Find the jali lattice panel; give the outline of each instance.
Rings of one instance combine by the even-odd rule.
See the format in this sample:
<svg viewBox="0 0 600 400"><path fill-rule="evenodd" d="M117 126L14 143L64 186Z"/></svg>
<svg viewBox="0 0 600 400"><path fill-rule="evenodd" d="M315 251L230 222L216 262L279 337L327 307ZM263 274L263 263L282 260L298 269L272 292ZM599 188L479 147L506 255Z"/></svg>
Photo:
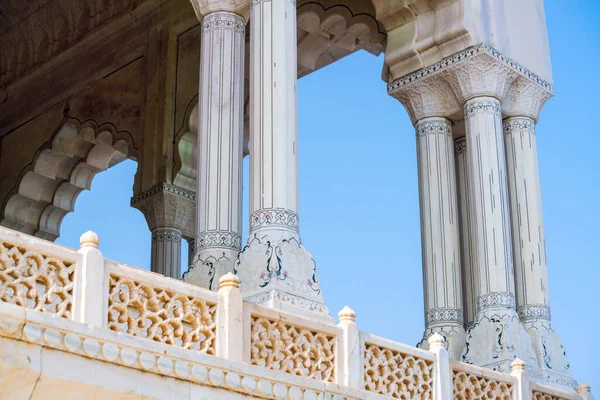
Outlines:
<svg viewBox="0 0 600 400"><path fill-rule="evenodd" d="M335 335L317 331L309 328L297 326L287 323L253 315L251 319L251 364L304 377L333 382L335 377L336 339Z"/></svg>
<svg viewBox="0 0 600 400"><path fill-rule="evenodd" d="M216 326L216 305L199 298L178 293L174 291L154 286L147 283L135 281L123 276L110 274L108 306L108 325L109 329L168 344L213 355L215 354Z"/></svg>
<svg viewBox="0 0 600 400"><path fill-rule="evenodd" d="M512 384L495 380L490 378L479 376L462 371L455 371L453 373L453 398L460 400L476 400L481 399L508 400L512 399L513 388Z"/></svg>
<svg viewBox="0 0 600 400"><path fill-rule="evenodd" d="M364 389L376 393L401 399L433 399L433 362L407 354L370 343L365 343L364 358Z"/></svg>
<svg viewBox="0 0 600 400"><path fill-rule="evenodd" d="M0 301L32 309L67 319L71 319L76 262L56 258L2 240L0 244Z"/></svg>
<svg viewBox="0 0 600 400"><path fill-rule="evenodd" d="M549 394L538 391L534 391L533 390L532 395L533 400L566 400L568 399L562 397Z"/></svg>

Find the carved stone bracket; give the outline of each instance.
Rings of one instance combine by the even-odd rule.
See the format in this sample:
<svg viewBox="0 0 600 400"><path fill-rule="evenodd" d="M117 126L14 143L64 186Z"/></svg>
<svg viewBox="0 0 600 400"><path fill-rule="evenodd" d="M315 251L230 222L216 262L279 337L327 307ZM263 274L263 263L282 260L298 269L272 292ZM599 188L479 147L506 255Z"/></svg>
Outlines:
<svg viewBox="0 0 600 400"><path fill-rule="evenodd" d="M141 211L144 215L151 230L162 227L173 227L179 229L185 237L194 237L195 225L195 219L196 197L194 192L172 185L165 183L161 183L135 196L131 200L131 206Z"/></svg>

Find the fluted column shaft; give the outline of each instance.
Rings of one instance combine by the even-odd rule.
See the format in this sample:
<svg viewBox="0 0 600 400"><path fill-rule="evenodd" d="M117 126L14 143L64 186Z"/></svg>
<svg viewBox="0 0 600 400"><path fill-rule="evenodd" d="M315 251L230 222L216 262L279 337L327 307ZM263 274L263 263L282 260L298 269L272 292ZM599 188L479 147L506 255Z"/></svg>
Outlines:
<svg viewBox="0 0 600 400"><path fill-rule="evenodd" d="M516 283L517 307L521 319L550 319L550 314L548 290L548 280L540 186L534 121L529 118L508 118L504 124L510 202Z"/></svg>
<svg viewBox="0 0 600 400"><path fill-rule="evenodd" d="M179 279L181 275L181 230L170 227L161 227L152 230L151 263L151 271L158 273L171 278Z"/></svg>
<svg viewBox="0 0 600 400"><path fill-rule="evenodd" d="M205 16L202 22L202 34L200 64L198 155L197 204L197 230L195 272L189 276L190 281L213 290L218 289L219 277L233 270L233 264L241 247L242 187L244 72L245 19L232 12L218 11Z"/></svg>
<svg viewBox="0 0 600 400"><path fill-rule="evenodd" d="M477 307L479 311L488 307L507 306L514 308L514 283L507 181L500 101L494 98L480 97L468 101L465 105L465 122L467 146L471 151L467 152L471 184L469 196L473 204L477 274Z"/></svg>
<svg viewBox="0 0 600 400"><path fill-rule="evenodd" d="M451 123L444 118L431 117L419 120L416 124L417 150L421 220L422 249L424 284L425 316L426 331L421 345L425 345L426 339L434 333L441 333L448 339L450 357L459 360L464 344L463 311L462 307L460 259L454 148Z"/></svg>
<svg viewBox="0 0 600 400"><path fill-rule="evenodd" d="M461 267L463 303L463 307L465 320L465 328L471 327L475 319L476 309L476 283L477 279L475 275L476 269L473 246L474 242L474 233L472 211L472 204L469 196L470 184L468 163L466 137L463 136L456 139L454 144L456 172L459 224Z"/></svg>
<svg viewBox="0 0 600 400"><path fill-rule="evenodd" d="M241 281L241 288L247 300L294 312L309 313L313 317L330 318L324 302L316 272L316 265L309 252L302 246L299 234L298 214L297 97L297 39L296 6L294 0L252 0L250 11L250 233L248 242L238 259L235 270Z"/></svg>
<svg viewBox="0 0 600 400"><path fill-rule="evenodd" d="M298 203L297 170L297 52L296 7L293 0L280 0L264 1L260 0L252 2L251 11L250 97L250 153L250 229L252 234L259 230L272 229L286 230L297 233L298 229L297 207Z"/></svg>

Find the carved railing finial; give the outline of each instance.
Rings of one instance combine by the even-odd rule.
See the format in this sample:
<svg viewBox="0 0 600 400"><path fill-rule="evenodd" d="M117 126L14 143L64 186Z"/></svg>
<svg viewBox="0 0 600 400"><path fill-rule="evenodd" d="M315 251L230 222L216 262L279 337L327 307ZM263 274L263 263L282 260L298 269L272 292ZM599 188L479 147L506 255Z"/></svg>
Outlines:
<svg viewBox="0 0 600 400"><path fill-rule="evenodd" d="M98 248L99 244L99 239L98 235L94 232L90 230L81 235L80 240L80 246L81 248L88 247Z"/></svg>

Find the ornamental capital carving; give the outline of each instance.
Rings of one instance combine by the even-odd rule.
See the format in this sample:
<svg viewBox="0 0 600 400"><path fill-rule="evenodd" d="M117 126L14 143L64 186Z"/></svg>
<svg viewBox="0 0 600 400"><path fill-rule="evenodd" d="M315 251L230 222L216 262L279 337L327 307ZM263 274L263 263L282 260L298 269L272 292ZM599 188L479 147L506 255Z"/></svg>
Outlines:
<svg viewBox="0 0 600 400"><path fill-rule="evenodd" d="M247 14L246 10L250 7L250 0L190 0L196 15L199 21L211 13L221 11L235 13L242 16Z"/></svg>
<svg viewBox="0 0 600 400"><path fill-rule="evenodd" d="M548 90L523 76L519 76L512 81L503 100L503 111L507 117L528 117L536 121L539 117L542 108L546 101L552 97L552 91Z"/></svg>
<svg viewBox="0 0 600 400"><path fill-rule="evenodd" d="M150 229L170 227L178 229L185 237L193 237L195 230L196 198L194 193L174 185L163 183L155 186L135 196L131 200L131 206L140 210L146 219Z"/></svg>
<svg viewBox="0 0 600 400"><path fill-rule="evenodd" d="M432 75L419 80L389 92L391 96L399 100L405 107L413 123L414 124L421 119L432 117L447 117L453 114L460 113L462 106L456 97L451 87L443 76L437 75Z"/></svg>
<svg viewBox="0 0 600 400"><path fill-rule="evenodd" d="M428 116L444 116L454 121L462 119L462 105L470 99L485 97L495 98L502 103L502 110L506 116L523 116L536 119L545 101L552 96L552 85L516 62L505 56L487 44L482 43L445 58L443 60L395 80L388 85L388 93L403 103L414 121Z"/></svg>

